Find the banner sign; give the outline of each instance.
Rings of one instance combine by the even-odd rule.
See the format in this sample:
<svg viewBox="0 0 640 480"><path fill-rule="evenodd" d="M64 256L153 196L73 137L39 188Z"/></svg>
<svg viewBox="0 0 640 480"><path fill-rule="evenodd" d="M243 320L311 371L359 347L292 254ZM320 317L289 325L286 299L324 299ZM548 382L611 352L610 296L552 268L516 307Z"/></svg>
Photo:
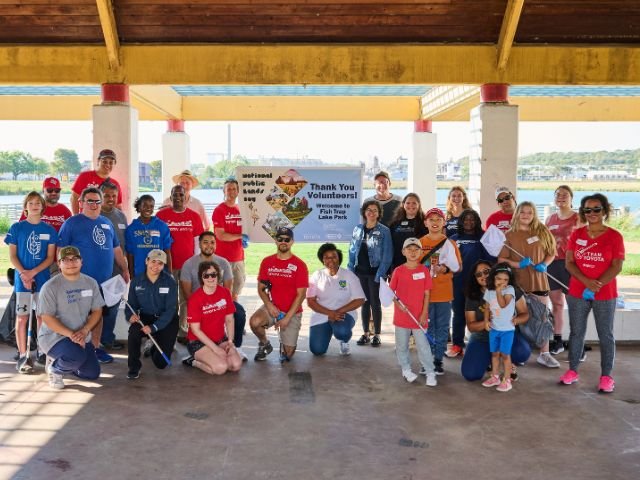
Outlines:
<svg viewBox="0 0 640 480"><path fill-rule="evenodd" d="M260 243L271 242L278 228L284 226L293 230L296 242L349 242L354 228L360 221L360 207L362 203L362 169L350 167L329 167L325 168L251 167L236 167L236 178L239 184L239 206L242 216L243 232L248 234L251 241Z"/></svg>

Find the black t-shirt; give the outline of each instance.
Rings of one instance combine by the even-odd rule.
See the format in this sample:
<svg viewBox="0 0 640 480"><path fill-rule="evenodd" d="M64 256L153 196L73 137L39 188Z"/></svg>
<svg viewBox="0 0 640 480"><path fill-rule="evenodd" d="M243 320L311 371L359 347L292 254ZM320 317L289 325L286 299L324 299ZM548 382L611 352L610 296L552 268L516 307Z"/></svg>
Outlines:
<svg viewBox="0 0 640 480"><path fill-rule="evenodd" d="M402 253L402 248L404 241L408 238L413 237L420 238L428 233L428 231L423 222L416 218L411 219L406 219L398 223L392 227L391 232L393 248L393 255L392 268L395 268L400 265L406 263L406 259Z"/></svg>
<svg viewBox="0 0 640 480"><path fill-rule="evenodd" d="M450 238L457 233L458 233L458 221L459 217L451 217L451 218L445 221L445 223L444 232L447 237Z"/></svg>
<svg viewBox="0 0 640 480"><path fill-rule="evenodd" d="M356 268L356 273L364 275L375 275L377 271L377 268L372 268L369 261L367 240L373 229L368 228L364 227L363 240L362 240L358 254L358 262Z"/></svg>

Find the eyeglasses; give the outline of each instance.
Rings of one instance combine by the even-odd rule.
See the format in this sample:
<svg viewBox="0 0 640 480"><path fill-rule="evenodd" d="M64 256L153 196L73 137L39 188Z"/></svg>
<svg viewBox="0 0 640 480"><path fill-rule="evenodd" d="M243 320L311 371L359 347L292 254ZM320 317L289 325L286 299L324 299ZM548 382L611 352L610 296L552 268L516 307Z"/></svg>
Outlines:
<svg viewBox="0 0 640 480"><path fill-rule="evenodd" d="M591 208L584 208L583 211L585 214L596 213L600 213L603 211L603 207L595 207Z"/></svg>
<svg viewBox="0 0 640 480"><path fill-rule="evenodd" d="M368 208L364 211L367 213L377 213L375 214L379 213L377 208Z"/></svg>
<svg viewBox="0 0 640 480"><path fill-rule="evenodd" d="M48 193L60 193L61 191L61 189L59 188L47 188L46 191Z"/></svg>
<svg viewBox="0 0 640 480"><path fill-rule="evenodd" d="M497 198L497 203L503 203L504 201L508 201L512 199L514 195L508 194L502 197Z"/></svg>
<svg viewBox="0 0 640 480"><path fill-rule="evenodd" d="M291 242L292 239L287 237L277 237L276 240L279 243L287 243Z"/></svg>
<svg viewBox="0 0 640 480"><path fill-rule="evenodd" d="M202 278L205 279L213 279L217 278L218 274L214 272L212 273L203 273Z"/></svg>
<svg viewBox="0 0 640 480"><path fill-rule="evenodd" d="M74 263L80 261L81 259L81 257L77 256L73 256L71 257L65 257L61 259L62 262L66 264L70 263Z"/></svg>
<svg viewBox="0 0 640 480"><path fill-rule="evenodd" d="M87 199L82 202L89 204L90 205L98 205L102 204L102 200L96 199Z"/></svg>
<svg viewBox="0 0 640 480"><path fill-rule="evenodd" d="M476 278L480 278L486 276L488 276L490 272L490 270L491 269L487 268L486 269L479 271L474 274Z"/></svg>

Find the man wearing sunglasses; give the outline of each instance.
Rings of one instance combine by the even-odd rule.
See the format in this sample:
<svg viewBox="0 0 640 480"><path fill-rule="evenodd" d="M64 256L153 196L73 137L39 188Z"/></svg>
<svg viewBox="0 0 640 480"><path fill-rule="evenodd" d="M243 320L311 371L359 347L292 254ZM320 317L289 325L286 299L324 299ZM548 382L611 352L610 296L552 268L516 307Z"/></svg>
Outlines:
<svg viewBox="0 0 640 480"><path fill-rule="evenodd" d="M293 231L286 227L279 227L276 232L275 239L277 247L277 253L263 259L260 266L258 277L258 292L263 304L251 317L250 324L252 330L259 340L258 351L254 357L254 361L265 361L268 354L272 352L273 348L266 336L266 329L272 326L280 330L281 348L281 360L290 360L295 353L299 331L301 326L302 308L302 303L305 298L308 285L308 269L305 263L291 252L291 248L294 242Z"/></svg>
<svg viewBox="0 0 640 480"><path fill-rule="evenodd" d="M80 197L79 203L82 209L82 213L72 216L61 227L57 246L73 246L79 249L83 260L81 272L93 278L99 285L111 278L114 262L120 267L122 276L127 284L130 280L127 263L114 227L110 220L101 214L101 208L103 200L102 192L98 188L92 187L84 190ZM102 363L111 363L114 359L103 350L99 348L103 324L101 320L92 331L92 341L96 349L98 360Z"/></svg>
<svg viewBox="0 0 640 480"><path fill-rule="evenodd" d="M491 214L486 220L485 229L487 229L491 224L497 226L501 231L506 232L510 228L513 215L515 211L516 205L515 197L508 187L501 187L497 188L495 193L497 202L499 209Z"/></svg>
<svg viewBox="0 0 640 480"><path fill-rule="evenodd" d="M43 182L43 195L46 204L45 211L41 218L42 221L50 225L58 232L65 220L72 216L72 213L66 205L59 203L61 190L61 185L59 180L54 177L47 177ZM19 220L20 221L27 219L25 213L23 212Z"/></svg>

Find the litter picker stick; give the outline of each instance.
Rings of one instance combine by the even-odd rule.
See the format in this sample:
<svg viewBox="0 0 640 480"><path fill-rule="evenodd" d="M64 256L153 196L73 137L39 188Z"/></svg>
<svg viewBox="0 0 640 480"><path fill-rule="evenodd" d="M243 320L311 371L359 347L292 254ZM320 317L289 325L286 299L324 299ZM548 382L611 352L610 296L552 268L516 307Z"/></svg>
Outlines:
<svg viewBox="0 0 640 480"><path fill-rule="evenodd" d="M550 278L552 279L561 286L565 288L567 290L569 290L569 287L567 286L559 280L552 275L546 271L544 273ZM526 257L505 243L504 246L522 258Z"/></svg>
<svg viewBox="0 0 640 480"><path fill-rule="evenodd" d="M280 355L280 362L283 363L290 360L286 354L282 341L281 332L280 328L277 328L279 342L280 346L279 345ZM263 286L263 291L267 293L269 299L273 304L271 293L272 285L271 281L267 280L260 280L260 282ZM280 321L285 316L284 312L280 312L276 319L276 323Z"/></svg>
<svg viewBox="0 0 640 480"><path fill-rule="evenodd" d="M151 340L157 349L161 354L168 366L172 365L171 361L161 348L157 342L151 334L148 334L148 336ZM125 303L131 312L133 314L137 316L137 314L126 300L124 300ZM145 326L142 322L138 316L138 323L143 327Z"/></svg>
<svg viewBox="0 0 640 480"><path fill-rule="evenodd" d="M435 344L435 341L423 326L419 322L416 318L412 313L400 299L395 292L391 290L393 292L394 298L405 310L418 327L424 334L430 344Z"/></svg>

